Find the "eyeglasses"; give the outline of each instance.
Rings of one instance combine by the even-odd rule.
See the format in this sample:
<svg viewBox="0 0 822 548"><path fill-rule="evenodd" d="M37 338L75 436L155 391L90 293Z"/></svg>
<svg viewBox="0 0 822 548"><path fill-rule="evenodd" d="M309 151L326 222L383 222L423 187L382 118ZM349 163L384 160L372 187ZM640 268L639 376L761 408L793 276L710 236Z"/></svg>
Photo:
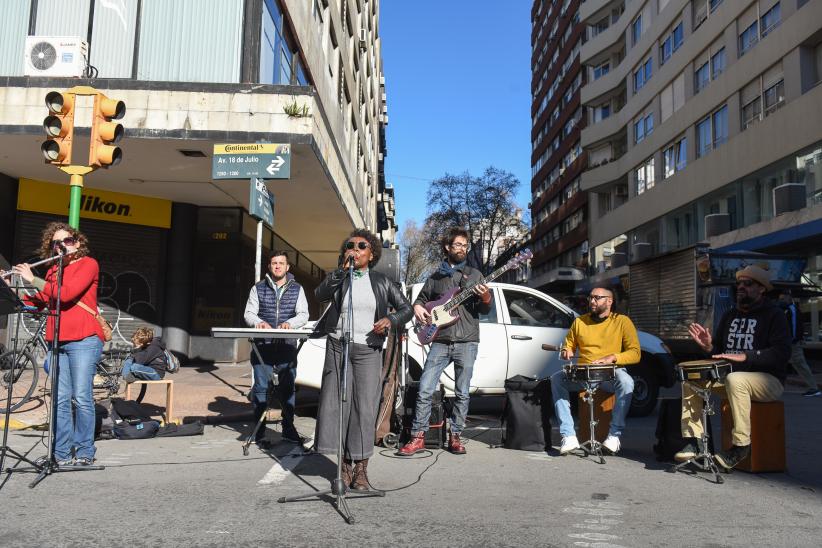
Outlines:
<svg viewBox="0 0 822 548"><path fill-rule="evenodd" d="M605 295L589 295L587 300L593 300L596 302L598 302L603 299L609 298L611 296Z"/></svg>
<svg viewBox="0 0 822 548"><path fill-rule="evenodd" d="M71 246L77 244L77 238L69 236L61 240L59 239L52 240L51 243L52 247L59 247L60 244Z"/></svg>
<svg viewBox="0 0 822 548"><path fill-rule="evenodd" d="M736 283L737 286L743 286L747 288L753 286L758 283L754 281L755 280L746 279L744 280L738 280Z"/></svg>
<svg viewBox="0 0 822 548"><path fill-rule="evenodd" d="M455 248L461 248L466 249L470 246L468 245L470 244L464 243L455 242L450 244L450 247Z"/></svg>
<svg viewBox="0 0 822 548"><path fill-rule="evenodd" d="M366 242L362 241L356 242L348 241L345 245L345 249L350 250L357 248L360 250L364 250L369 248L371 246Z"/></svg>

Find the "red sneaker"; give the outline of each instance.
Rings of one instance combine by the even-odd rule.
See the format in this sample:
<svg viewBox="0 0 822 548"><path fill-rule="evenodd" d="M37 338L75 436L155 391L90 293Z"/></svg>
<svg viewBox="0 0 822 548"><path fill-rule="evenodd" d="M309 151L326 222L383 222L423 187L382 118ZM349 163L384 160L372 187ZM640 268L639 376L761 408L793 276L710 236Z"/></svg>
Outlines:
<svg viewBox="0 0 822 548"><path fill-rule="evenodd" d="M449 451L454 454L465 454L466 452L465 446L461 443L460 434L458 433L452 433L449 437Z"/></svg>
<svg viewBox="0 0 822 548"><path fill-rule="evenodd" d="M409 442L398 450L397 454L401 456L411 456L421 451L425 450L425 432L420 432L412 436Z"/></svg>

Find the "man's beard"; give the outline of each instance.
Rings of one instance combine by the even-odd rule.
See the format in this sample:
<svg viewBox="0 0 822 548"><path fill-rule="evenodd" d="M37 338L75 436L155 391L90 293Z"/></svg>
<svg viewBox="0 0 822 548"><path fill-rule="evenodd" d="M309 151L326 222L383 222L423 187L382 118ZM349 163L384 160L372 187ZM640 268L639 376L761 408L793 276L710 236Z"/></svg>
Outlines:
<svg viewBox="0 0 822 548"><path fill-rule="evenodd" d="M746 293L744 294L737 294L737 298L736 298L738 306L747 307L753 304L757 300L752 297Z"/></svg>
<svg viewBox="0 0 822 548"><path fill-rule="evenodd" d="M462 262L465 261L466 257L467 256L453 253L449 253L449 262L452 264L457 264Z"/></svg>

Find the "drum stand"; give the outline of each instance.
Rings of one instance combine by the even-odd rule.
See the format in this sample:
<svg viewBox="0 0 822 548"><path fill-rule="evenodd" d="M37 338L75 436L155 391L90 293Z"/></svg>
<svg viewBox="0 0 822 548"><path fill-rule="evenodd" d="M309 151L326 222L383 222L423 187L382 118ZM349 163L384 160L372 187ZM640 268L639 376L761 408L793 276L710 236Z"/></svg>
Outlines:
<svg viewBox="0 0 822 548"><path fill-rule="evenodd" d="M582 383L585 390L585 394L582 399L588 404L589 414L589 421L590 439L580 444L580 447L585 454L585 457L592 456L598 457L600 465L606 463L602 450L603 444L595 439L595 428L598 422L595 418L594 411L594 396L599 387L600 381L595 381L587 380Z"/></svg>
<svg viewBox="0 0 822 548"><path fill-rule="evenodd" d="M711 390L710 381L703 386L688 381L684 381L694 390L697 395L703 399L703 406L701 419L702 429L700 453L684 462L672 466L669 471L674 473L688 465L692 464L701 471L713 472L716 484L721 484L725 482L720 473L719 468L713 456L708 450L709 445L708 422L707 417L714 414L713 406L711 403Z"/></svg>

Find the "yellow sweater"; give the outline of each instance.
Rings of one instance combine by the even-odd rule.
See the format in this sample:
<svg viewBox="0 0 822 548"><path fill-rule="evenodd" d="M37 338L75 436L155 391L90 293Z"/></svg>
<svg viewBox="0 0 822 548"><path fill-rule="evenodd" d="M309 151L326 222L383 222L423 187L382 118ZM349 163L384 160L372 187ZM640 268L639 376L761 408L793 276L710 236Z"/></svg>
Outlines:
<svg viewBox="0 0 822 548"><path fill-rule="evenodd" d="M617 355L616 364L621 366L639 363L641 355L640 346L636 329L631 320L625 315L613 313L601 323L594 322L589 313L575 319L563 343L563 347L573 352L579 350L579 364L586 364L610 354Z"/></svg>

